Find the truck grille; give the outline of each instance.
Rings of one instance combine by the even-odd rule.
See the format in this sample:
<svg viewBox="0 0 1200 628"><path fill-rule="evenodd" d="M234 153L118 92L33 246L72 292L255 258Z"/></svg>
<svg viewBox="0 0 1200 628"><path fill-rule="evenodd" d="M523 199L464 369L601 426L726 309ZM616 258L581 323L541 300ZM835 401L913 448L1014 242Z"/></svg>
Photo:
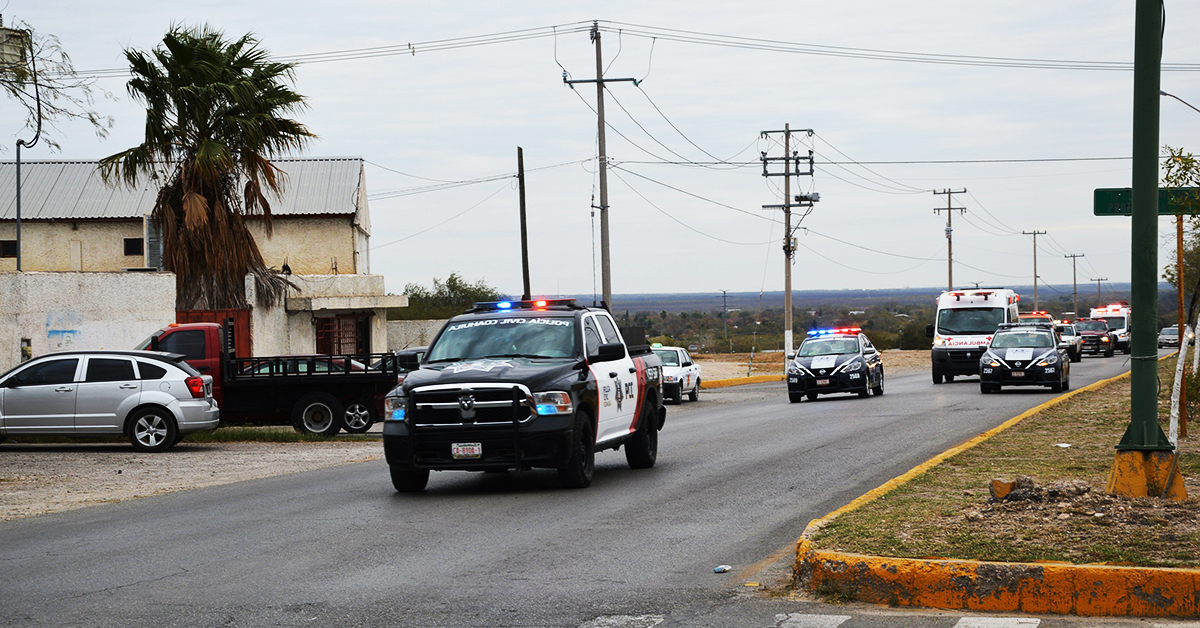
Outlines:
<svg viewBox="0 0 1200 628"><path fill-rule="evenodd" d="M950 361L958 363L963 363L978 362L981 358L983 354L983 349L976 350L952 350L946 351Z"/></svg>
<svg viewBox="0 0 1200 628"><path fill-rule="evenodd" d="M487 385L473 385L433 386L412 391L409 404L413 423L422 426L440 426L510 424L515 420L523 422L530 418L529 393L524 387L518 386L520 399L514 403L513 385Z"/></svg>

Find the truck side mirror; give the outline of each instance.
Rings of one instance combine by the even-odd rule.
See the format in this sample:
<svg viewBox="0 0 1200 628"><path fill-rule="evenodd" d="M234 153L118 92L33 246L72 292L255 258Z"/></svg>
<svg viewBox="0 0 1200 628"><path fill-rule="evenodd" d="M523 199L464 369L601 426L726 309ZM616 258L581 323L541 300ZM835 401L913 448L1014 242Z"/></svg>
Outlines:
<svg viewBox="0 0 1200 628"><path fill-rule="evenodd" d="M925 330L926 332L926 336L930 338L934 338L934 327L932 323L927 325Z"/></svg>
<svg viewBox="0 0 1200 628"><path fill-rule="evenodd" d="M619 360L626 356L626 349L624 343L608 343L599 345L596 355L592 357L592 361L597 362L605 362Z"/></svg>

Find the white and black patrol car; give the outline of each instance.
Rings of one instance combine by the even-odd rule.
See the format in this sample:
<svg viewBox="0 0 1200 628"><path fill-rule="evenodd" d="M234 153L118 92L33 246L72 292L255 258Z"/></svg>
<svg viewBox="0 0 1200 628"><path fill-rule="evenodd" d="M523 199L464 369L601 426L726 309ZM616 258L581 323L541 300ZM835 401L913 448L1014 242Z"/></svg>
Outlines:
<svg viewBox="0 0 1200 628"><path fill-rule="evenodd" d="M805 397L814 401L819 394L842 393L856 393L863 398L873 393L881 396L884 391L884 371L881 356L860 328L848 328L824 329L810 331L787 368L787 377L789 401L795 403Z"/></svg>
<svg viewBox="0 0 1200 628"><path fill-rule="evenodd" d="M658 434L666 421L662 400L662 365L646 344L627 346L611 315L605 309L580 306L572 298L478 303L473 309L448 321L428 348L422 363L385 397L384 450L394 487L402 493L424 490L431 470L501 471L510 469L555 468L564 486L582 488L591 484L595 451L623 448L630 468L652 468L657 456ZM626 331L639 344L645 337L640 327Z"/></svg>
<svg viewBox="0 0 1200 628"><path fill-rule="evenodd" d="M663 370L663 391L665 399L673 399L677 404L681 402L685 393L690 401L698 401L701 381L701 369L686 350L682 347L664 346L656 342L652 347L653 352L661 359Z"/></svg>
<svg viewBox="0 0 1200 628"><path fill-rule="evenodd" d="M1058 393L1070 388L1070 362L1066 343L1062 341L1051 323L1018 323L1001 325L994 335L980 363L980 388L982 393L998 392L1002 386L1045 386Z"/></svg>

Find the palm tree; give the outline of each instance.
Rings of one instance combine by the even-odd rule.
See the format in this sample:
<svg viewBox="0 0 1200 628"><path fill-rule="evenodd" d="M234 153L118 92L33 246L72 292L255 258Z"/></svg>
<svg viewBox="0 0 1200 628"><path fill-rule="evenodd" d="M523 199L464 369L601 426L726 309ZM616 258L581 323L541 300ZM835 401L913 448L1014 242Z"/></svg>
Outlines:
<svg viewBox="0 0 1200 628"><path fill-rule="evenodd" d="M231 43L208 26L192 28L173 26L153 51L125 50L133 76L126 86L131 96L146 106L145 142L101 160L99 169L106 182L119 180L132 187L145 176L161 183L151 217L163 231L163 268L177 275L177 309L213 309L247 307L244 277L254 275L260 305L274 305L285 295L288 280L266 266L246 222L259 217L270 234L271 208L265 193L283 194L284 175L269 159L301 148L315 135L286 115L305 108L304 97L288 88L296 64L273 62L250 33Z"/></svg>

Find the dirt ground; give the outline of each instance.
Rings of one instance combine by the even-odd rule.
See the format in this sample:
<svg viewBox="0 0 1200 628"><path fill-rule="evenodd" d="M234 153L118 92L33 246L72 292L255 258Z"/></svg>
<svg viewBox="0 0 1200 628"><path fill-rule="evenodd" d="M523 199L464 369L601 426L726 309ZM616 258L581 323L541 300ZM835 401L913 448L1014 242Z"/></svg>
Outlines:
<svg viewBox="0 0 1200 628"><path fill-rule="evenodd" d="M713 380L746 377L748 372L754 375L782 375L784 371L784 356L782 352L771 352L754 354L753 369L750 370L750 354L695 354L694 356L701 369L702 380ZM884 372L899 374L930 369L930 352L926 350L888 350L883 352Z"/></svg>
<svg viewBox="0 0 1200 628"><path fill-rule="evenodd" d="M264 443L252 442L226 443L190 443L186 440L163 454L139 453L126 444L100 444L84 441L56 444L30 444L11 440L0 445L0 521L185 490L280 475L382 458L382 444L375 442ZM750 355L697 356L705 379L744 378ZM756 354L754 374L782 374L783 354ZM885 362L890 373L897 371L905 353L921 353L927 365L929 352L885 352Z"/></svg>

